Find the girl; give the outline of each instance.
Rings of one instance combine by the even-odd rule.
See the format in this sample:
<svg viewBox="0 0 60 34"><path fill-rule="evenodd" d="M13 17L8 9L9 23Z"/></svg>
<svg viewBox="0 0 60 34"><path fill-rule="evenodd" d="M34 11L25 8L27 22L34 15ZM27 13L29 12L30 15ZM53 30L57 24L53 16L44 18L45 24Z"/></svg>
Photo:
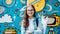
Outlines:
<svg viewBox="0 0 60 34"><path fill-rule="evenodd" d="M21 34L35 34L40 33L38 34L43 34L43 29L44 31L42 23L40 23L40 19L36 19L35 13L36 13L35 9L33 5L29 5L31 6L27 6L26 11L26 13L24 15L24 20L22 22L21 30ZM39 31L39 32L36 31L40 30ZM39 22L38 23L38 21L39 21Z"/></svg>

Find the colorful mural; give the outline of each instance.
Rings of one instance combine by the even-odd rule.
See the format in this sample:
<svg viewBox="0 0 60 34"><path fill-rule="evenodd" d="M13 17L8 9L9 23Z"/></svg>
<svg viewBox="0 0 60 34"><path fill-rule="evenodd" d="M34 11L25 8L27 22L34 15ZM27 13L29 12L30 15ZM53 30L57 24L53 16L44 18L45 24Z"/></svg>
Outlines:
<svg viewBox="0 0 60 34"><path fill-rule="evenodd" d="M0 34L5 34L9 32L11 32L13 34L21 34L21 25L20 24L23 19L25 10L26 8L27 1L28 1L29 4L34 6L36 11L36 16L37 18L41 16L41 15L45 16L49 16L47 17L49 18L47 22L46 34L60 34L60 0L5 0L0 0Z"/></svg>

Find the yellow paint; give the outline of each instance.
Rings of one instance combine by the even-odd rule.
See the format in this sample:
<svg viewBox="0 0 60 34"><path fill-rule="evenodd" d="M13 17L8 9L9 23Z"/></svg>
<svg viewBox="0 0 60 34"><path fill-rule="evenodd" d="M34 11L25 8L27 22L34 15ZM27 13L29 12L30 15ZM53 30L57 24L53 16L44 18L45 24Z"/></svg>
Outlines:
<svg viewBox="0 0 60 34"><path fill-rule="evenodd" d="M9 29L11 30L5 30L4 33L6 34L7 33L16 34L16 31L14 30Z"/></svg>
<svg viewBox="0 0 60 34"><path fill-rule="evenodd" d="M12 0L6 0L6 4L11 4L12 2Z"/></svg>
<svg viewBox="0 0 60 34"><path fill-rule="evenodd" d="M45 0L40 0L38 3L34 4L34 6L36 10L36 11L40 11L44 8L45 4Z"/></svg>
<svg viewBox="0 0 60 34"><path fill-rule="evenodd" d="M45 0L38 0L40 1L34 4L33 5L35 8L36 12L40 11L44 8L45 4ZM34 3L36 1L34 0L30 1L32 0L28 0L28 2L29 4L33 2Z"/></svg>
<svg viewBox="0 0 60 34"><path fill-rule="evenodd" d="M51 34L50 32L47 34ZM55 34L53 31L52 33Z"/></svg>
<svg viewBox="0 0 60 34"><path fill-rule="evenodd" d="M28 0L28 4L30 4L34 2L36 0Z"/></svg>

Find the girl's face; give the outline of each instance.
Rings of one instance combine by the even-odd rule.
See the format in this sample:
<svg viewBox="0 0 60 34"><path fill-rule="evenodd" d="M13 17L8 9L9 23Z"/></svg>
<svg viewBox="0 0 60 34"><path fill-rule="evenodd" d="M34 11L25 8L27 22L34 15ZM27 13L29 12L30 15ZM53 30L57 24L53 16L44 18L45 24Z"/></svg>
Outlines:
<svg viewBox="0 0 60 34"><path fill-rule="evenodd" d="M33 17L34 13L34 11L32 7L33 6L28 6L27 9L27 14L29 17Z"/></svg>

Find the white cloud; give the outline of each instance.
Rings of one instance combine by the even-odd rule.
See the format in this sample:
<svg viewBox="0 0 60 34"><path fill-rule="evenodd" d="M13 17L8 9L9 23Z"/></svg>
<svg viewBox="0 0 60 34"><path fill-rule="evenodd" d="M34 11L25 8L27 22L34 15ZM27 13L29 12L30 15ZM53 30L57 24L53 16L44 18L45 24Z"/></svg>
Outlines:
<svg viewBox="0 0 60 34"><path fill-rule="evenodd" d="M4 14L6 15L2 16L2 18L0 18L0 23L6 22L10 23L8 22L12 22L12 20L11 16L7 15L9 14Z"/></svg>

